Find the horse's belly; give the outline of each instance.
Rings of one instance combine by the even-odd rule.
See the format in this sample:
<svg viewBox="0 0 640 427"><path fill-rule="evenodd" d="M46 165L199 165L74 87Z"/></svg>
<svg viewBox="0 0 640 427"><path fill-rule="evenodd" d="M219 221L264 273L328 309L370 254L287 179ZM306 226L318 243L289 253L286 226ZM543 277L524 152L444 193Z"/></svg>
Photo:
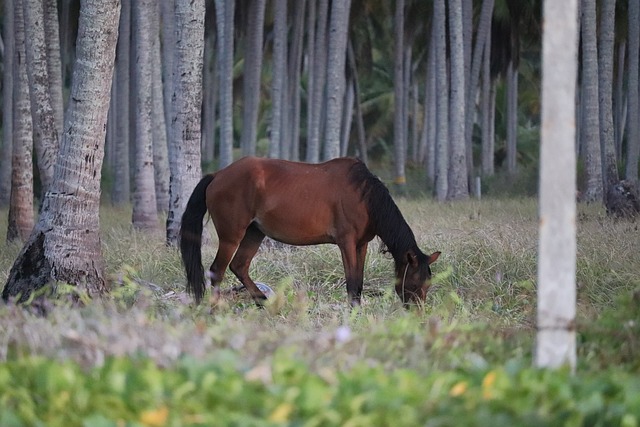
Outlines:
<svg viewBox="0 0 640 427"><path fill-rule="evenodd" d="M327 243L335 243L334 228L330 217L318 213L300 214L287 209L267 212L255 218L254 222L263 233L269 237L287 244L296 245L309 245Z"/></svg>

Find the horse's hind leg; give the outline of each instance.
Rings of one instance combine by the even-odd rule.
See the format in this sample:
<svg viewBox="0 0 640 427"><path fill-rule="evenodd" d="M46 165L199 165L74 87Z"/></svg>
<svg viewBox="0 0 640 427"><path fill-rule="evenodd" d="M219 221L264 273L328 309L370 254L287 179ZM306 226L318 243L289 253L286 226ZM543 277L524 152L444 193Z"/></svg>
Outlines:
<svg viewBox="0 0 640 427"><path fill-rule="evenodd" d="M345 271L346 284L349 301L352 306L359 306L361 303L361 295L363 287L364 270L364 266L367 248L367 242L358 246L352 244L340 245L341 253Z"/></svg>
<svg viewBox="0 0 640 427"><path fill-rule="evenodd" d="M230 264L230 269L250 293L258 305L261 305L262 301L266 299L264 293L260 290L249 276L249 269L251 261L257 252L265 236L256 226L252 224L247 229L245 235L240 244Z"/></svg>

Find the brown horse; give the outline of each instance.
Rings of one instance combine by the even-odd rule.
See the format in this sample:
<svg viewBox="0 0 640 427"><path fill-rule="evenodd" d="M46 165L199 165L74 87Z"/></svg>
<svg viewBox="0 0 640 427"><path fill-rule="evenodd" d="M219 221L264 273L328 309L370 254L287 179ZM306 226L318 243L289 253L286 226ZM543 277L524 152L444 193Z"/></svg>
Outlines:
<svg viewBox="0 0 640 427"><path fill-rule="evenodd" d="M410 301L423 301L430 284L431 273L429 265L438 259L440 251L427 256L418 247L413 233L383 183L368 170L364 163L356 159L340 158L319 164L310 164L261 158L245 157L215 173L207 175L197 184L187 204L181 223L180 249L187 276L187 291L193 294L197 304L203 298L205 290L201 250L201 239L204 217L208 209L218 235L219 245L216 256L209 270L212 286L218 286L223 279L227 265L259 304L265 297L248 274L250 264L265 236L292 245L336 244L340 249L345 271L347 292L352 305L359 305L363 284L363 272L368 244L377 234L395 260L396 291L406 307Z"/></svg>

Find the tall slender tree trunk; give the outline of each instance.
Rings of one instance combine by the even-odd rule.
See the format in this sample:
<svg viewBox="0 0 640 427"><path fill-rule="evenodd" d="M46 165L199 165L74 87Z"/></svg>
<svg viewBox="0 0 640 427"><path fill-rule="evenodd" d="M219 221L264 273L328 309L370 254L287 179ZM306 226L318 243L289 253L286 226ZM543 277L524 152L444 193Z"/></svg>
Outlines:
<svg viewBox="0 0 640 427"><path fill-rule="evenodd" d="M614 117L614 127L616 154L617 159L622 158L622 152L623 140L625 135L627 108L627 100L625 89L625 84L627 69L625 54L626 54L627 44L624 40L618 43L617 53L617 71L615 80L614 105L615 110Z"/></svg>
<svg viewBox="0 0 640 427"><path fill-rule="evenodd" d="M434 28L436 59L436 88L437 92L436 111L436 121L437 125L436 136L436 144L435 155L436 159L435 176L435 187L436 197L438 201L445 201L448 191L448 168L449 154L448 118L449 114L448 107L448 87L446 45L446 32L445 25L446 19L445 4L445 0L434 0Z"/></svg>
<svg viewBox="0 0 640 427"><path fill-rule="evenodd" d="M108 290L104 278L104 266L100 238L99 214L101 169L104 155L104 145L107 116L115 55L120 4L120 0L82 0L78 34L77 55L78 59L74 67L74 76L64 130L56 163L52 188L46 195L43 202L39 221L11 269L8 280L2 294L4 300L20 296L21 301L27 300L30 293L53 281L59 281L79 286L90 295L100 294Z"/></svg>
<svg viewBox="0 0 640 427"><path fill-rule="evenodd" d="M289 133L290 137L287 143L283 145L286 151L283 157L289 159L296 161L300 159L300 149L301 97L301 91L300 87L302 68L303 46L303 41L305 33L304 22L307 0L302 0L295 3L294 22L292 48L289 53L289 87L288 91L289 117Z"/></svg>
<svg viewBox="0 0 640 427"><path fill-rule="evenodd" d="M269 158L279 158L281 154L283 107L285 89L286 71L287 18L287 0L275 0L274 7L273 70L271 92L271 104L272 106L270 132Z"/></svg>
<svg viewBox="0 0 640 427"><path fill-rule="evenodd" d="M347 83L346 92L344 96L344 100L341 135L340 138L340 156L347 156L349 148L349 144L353 119L354 100L355 98L353 82L350 78Z"/></svg>
<svg viewBox="0 0 640 427"><path fill-rule="evenodd" d="M494 5L494 0L483 0L478 25L472 56L470 76L466 98L465 121L465 137L467 152L470 157L469 162L473 167L473 158L472 141L474 125L474 119L476 111L476 100L478 93L481 72L484 67L484 57L490 49L491 37L491 28Z"/></svg>
<svg viewBox="0 0 640 427"><path fill-rule="evenodd" d="M167 127L167 136L172 132L169 126L171 122L171 97L173 93L173 69L175 38L175 0L163 0L159 2L160 6L161 32L161 48L162 68L165 123ZM171 150L171 143L168 148L170 161L173 158Z"/></svg>
<svg viewBox="0 0 640 427"><path fill-rule="evenodd" d="M167 212L169 207L169 185L170 175L168 155L168 130L165 119L162 73L162 65L160 39L160 11L159 6L155 3L151 16L152 20L151 24L151 36L153 43L151 55L152 67L152 109L151 113L152 121L153 158L154 168L154 178L157 212L162 213Z"/></svg>
<svg viewBox="0 0 640 427"><path fill-rule="evenodd" d="M436 71L435 32L435 25L433 25L429 42L429 46L426 70L425 83L425 92L424 96L425 112L420 156L425 165L427 178L431 183L435 183L435 169L437 120L436 117L437 110L436 105L437 100Z"/></svg>
<svg viewBox="0 0 640 427"><path fill-rule="evenodd" d="M404 57L405 45L404 40L405 0L396 0L395 4L394 25L394 72L393 77L394 91L394 183L397 189L401 192L406 191L406 174L405 170L406 160L406 141L403 110L404 98Z"/></svg>
<svg viewBox="0 0 640 427"><path fill-rule="evenodd" d="M175 6L176 37L174 46L173 75L172 113L170 141L174 158L171 163L170 202L166 228L167 244L175 245L178 239L181 219L187 202L194 188L201 177L201 123L200 116L202 101L202 93L204 50L204 30L205 4L204 0L177 0Z"/></svg>
<svg viewBox="0 0 640 427"><path fill-rule="evenodd" d="M317 19L314 45L313 80L309 79L309 84L311 85L312 95L311 108L308 113L310 117L310 123L308 129L307 162L316 163L320 160L321 136L324 97L323 95L325 87L326 78L327 52L327 40L326 36L328 9L328 0L319 0L317 11Z"/></svg>
<svg viewBox="0 0 640 427"><path fill-rule="evenodd" d="M235 0L215 0L218 35L218 50L220 58L220 103L219 107L220 117L220 144L219 167L222 168L233 162L233 88L234 20Z"/></svg>
<svg viewBox="0 0 640 427"><path fill-rule="evenodd" d="M23 7L25 31L25 43L31 112L33 123L33 143L35 148L41 186L42 197L50 187L53 177L53 170L59 145L58 137L59 133L55 120L52 104L50 82L47 55L48 51L45 40L44 10L42 0L23 0Z"/></svg>
<svg viewBox="0 0 640 427"><path fill-rule="evenodd" d="M363 114L361 106L361 100L359 82L353 44L349 41L348 52L348 59L354 86L355 106L355 114L358 138L358 154L360 159L366 164L368 163L368 157L366 141L366 136L363 117Z"/></svg>
<svg viewBox="0 0 640 427"><path fill-rule="evenodd" d="M10 200L8 218L7 241L13 241L17 240L26 241L34 225L34 216L33 207L34 197L32 165L33 133L33 127L29 97L29 91L26 64L24 14L23 13L22 0L14 0L14 31L15 39L13 73L14 77L13 92L14 107L13 115L12 168Z"/></svg>
<svg viewBox="0 0 640 427"><path fill-rule="evenodd" d="M489 34L486 40L483 58L482 87L482 106L481 110L482 114L482 171L483 175L488 176L493 175L494 171L494 150L493 127L494 120L493 109L494 102L491 101L495 92L493 89L494 85L492 80L490 63L491 53L491 38Z"/></svg>
<svg viewBox="0 0 640 427"><path fill-rule="evenodd" d="M241 147L243 155L255 155L256 151L257 129L260 100L261 78L263 51L264 16L265 14L266 0L251 0L247 12L248 16L246 32L243 81L243 115L241 139Z"/></svg>
<svg viewBox="0 0 640 427"><path fill-rule="evenodd" d="M114 205L119 206L129 203L131 196L130 169L130 103L131 95L130 74L131 68L130 63L131 49L131 0L121 0L121 13L119 27L119 35L116 50L116 60L114 78L116 82L115 87L115 97L110 101L117 106L111 119L117 123L114 144L114 178L111 200Z"/></svg>
<svg viewBox="0 0 640 427"><path fill-rule="evenodd" d="M629 121L629 131L627 143L627 160L625 176L627 180L638 181L638 163L640 152L640 96L638 79L640 73L639 68L640 42L640 3L636 0L629 0L628 21L629 55L628 88L628 112L631 119Z"/></svg>
<svg viewBox="0 0 640 427"><path fill-rule="evenodd" d="M340 138L343 121L343 112L346 83L345 71L350 10L352 0L332 1L329 28L329 39L327 69L327 109L324 156L325 161L340 156Z"/></svg>
<svg viewBox="0 0 640 427"><path fill-rule="evenodd" d="M452 200L465 199L469 197L466 155L465 137L465 78L463 42L462 13L462 0L448 0L451 64L450 109L450 149L447 199Z"/></svg>
<svg viewBox="0 0 640 427"><path fill-rule="evenodd" d="M581 100L583 105L582 130L581 134L585 157L586 187L584 194L584 200L589 202L602 201L603 195L602 164L601 159L599 125L598 86L598 60L596 26L596 0L582 0L581 4L582 48L582 83L583 87Z"/></svg>
<svg viewBox="0 0 640 427"><path fill-rule="evenodd" d="M513 59L509 62L506 79L506 99L507 111L506 148L506 154L507 172L514 175L517 171L517 147L518 125L518 69L515 65Z"/></svg>
<svg viewBox="0 0 640 427"><path fill-rule="evenodd" d="M215 52L215 33L212 31L205 35L204 47L203 94L203 115L202 148L202 161L207 164L213 162L215 157L215 146L217 126L216 125L217 118L216 109L218 97L218 61Z"/></svg>
<svg viewBox="0 0 640 427"><path fill-rule="evenodd" d="M64 117L63 87L62 74L61 48L59 24L58 7L56 0L44 0L44 25L47 54L47 73L49 80L50 97L58 139L60 141Z"/></svg>
<svg viewBox="0 0 640 427"><path fill-rule="evenodd" d="M614 184L618 182L617 159L616 160L613 126L612 92L613 74L613 59L615 16L615 0L603 0L601 3L598 48L599 72L599 100L601 151L603 174L603 187L606 192Z"/></svg>
<svg viewBox="0 0 640 427"><path fill-rule="evenodd" d="M158 229L158 219L155 187L153 153L152 112L153 91L152 76L152 54L156 40L153 36L152 21L151 17L154 6L154 0L137 0L132 3L133 25L134 30L135 68L134 72L136 108L135 123L135 166L132 221L135 228L154 231Z"/></svg>
<svg viewBox="0 0 640 427"><path fill-rule="evenodd" d="M577 67L578 0L544 0L543 67L540 184L540 231L538 251L538 282L537 335L535 364L540 367L559 367L566 364L573 368L576 362L576 330L575 326L576 298L576 216L575 192L576 188L575 129L575 87Z"/></svg>
<svg viewBox="0 0 640 427"><path fill-rule="evenodd" d="M2 144L0 147L0 208L9 206L11 188L12 160L13 122L13 85L14 79L13 75L14 53L14 18L13 16L14 0L5 0L4 21L3 27L4 31L5 48L4 52L3 61L2 104Z"/></svg>

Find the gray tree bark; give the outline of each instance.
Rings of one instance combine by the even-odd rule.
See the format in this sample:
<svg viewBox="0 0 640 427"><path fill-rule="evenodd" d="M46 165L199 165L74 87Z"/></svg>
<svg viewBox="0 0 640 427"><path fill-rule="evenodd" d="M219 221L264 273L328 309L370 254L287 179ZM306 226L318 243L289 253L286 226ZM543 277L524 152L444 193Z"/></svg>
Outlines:
<svg viewBox="0 0 640 427"><path fill-rule="evenodd" d="M266 0L250 0L247 12L248 16L245 45L243 83L243 115L241 141L241 147L243 155L256 155L257 128L260 99L261 77L263 54L264 24Z"/></svg>
<svg viewBox="0 0 640 427"><path fill-rule="evenodd" d="M347 46L351 0L332 1L329 28L329 39L327 69L327 111L324 152L324 160L332 159L340 156L340 149L341 131L343 123L343 112L346 83L345 69L347 53Z"/></svg>
<svg viewBox="0 0 640 427"><path fill-rule="evenodd" d="M393 75L394 91L394 181L395 188L402 192L406 191L406 140L403 111L404 97L404 57L405 45L404 40L405 0L396 0L395 4L394 25L394 71Z"/></svg>
<svg viewBox="0 0 640 427"><path fill-rule="evenodd" d="M640 3L636 0L629 0L628 20L629 56L628 87L628 113L631 119L629 121L629 130L627 142L627 161L625 175L626 179L633 181L638 181L638 163L640 152L640 98L639 85L638 81L639 77L640 33Z"/></svg>
<svg viewBox="0 0 640 427"><path fill-rule="evenodd" d="M437 97L436 104L436 121L437 125L436 134L436 144L435 155L436 159L435 176L435 187L436 197L438 201L443 201L447 198L448 188L449 136L448 137L449 128L448 121L449 117L448 104L448 86L446 51L446 32L445 25L446 19L445 4L445 0L434 0L434 16L436 64L435 68Z"/></svg>
<svg viewBox="0 0 640 427"><path fill-rule="evenodd" d="M466 155L465 132L465 76L463 42L462 13L462 0L448 0L451 63L450 108L450 140L448 190L447 199L454 200L467 199L469 195Z"/></svg>
<svg viewBox="0 0 640 427"><path fill-rule="evenodd" d="M154 231L158 229L158 216L155 187L153 153L152 115L153 87L152 53L155 47L155 39L153 35L152 17L155 0L137 0L132 3L133 34L135 57L134 80L136 105L135 122L135 161L132 221L134 227L140 229Z"/></svg>
<svg viewBox="0 0 640 427"><path fill-rule="evenodd" d="M294 160L296 161L300 159L300 133L301 111L301 90L300 86L302 70L303 44L305 33L304 22L307 0L302 0L295 3L293 39L289 57L289 91L288 96L289 109L290 139L283 144L285 151L283 158Z"/></svg>
<svg viewBox="0 0 640 427"><path fill-rule="evenodd" d="M60 141L64 117L63 85L62 76L61 46L59 24L58 9L56 0L44 0L44 25L47 53L47 65L51 103L58 137L58 141Z"/></svg>
<svg viewBox="0 0 640 427"><path fill-rule="evenodd" d="M567 364L574 368L576 361L576 337L575 324L576 302L576 214L575 193L576 189L575 128L575 87L577 67L578 0L544 0L543 65L540 188L540 229L538 253L538 280L537 335L535 364L540 367L557 367Z"/></svg>
<svg viewBox="0 0 640 427"><path fill-rule="evenodd" d="M509 62L506 78L506 95L507 115L506 124L507 122L506 137L506 154L507 172L514 175L517 171L517 147L518 125L518 70L513 60Z"/></svg>
<svg viewBox="0 0 640 427"><path fill-rule="evenodd" d="M274 23L273 56L271 96L271 110L270 131L269 158L279 158L281 153L283 110L283 103L285 91L286 69L287 71L286 56L287 32L287 0L275 0L274 5Z"/></svg>
<svg viewBox="0 0 640 427"><path fill-rule="evenodd" d="M220 58L220 87L219 85L220 99L219 109L220 115L220 139L219 144L220 148L219 163L219 167L222 168L233 162L233 75L234 25L234 16L235 0L215 0L218 37L218 51Z"/></svg>
<svg viewBox="0 0 640 427"><path fill-rule="evenodd" d="M166 228L167 244L175 245L178 239L182 214L193 189L201 178L201 125L200 114L202 102L203 65L204 57L204 29L205 7L204 0L177 0L175 6L176 35L173 65L173 86L170 142L174 159L171 163L170 202Z"/></svg>
<svg viewBox="0 0 640 427"><path fill-rule="evenodd" d="M13 126L13 80L14 46L15 42L14 37L13 9L14 7L13 0L5 0L4 21L3 27L4 31L5 49L3 55L3 79L2 88L3 92L2 99L2 133L3 139L0 148L0 207L5 207L9 205L11 187Z"/></svg>
<svg viewBox="0 0 640 427"><path fill-rule="evenodd" d="M78 35L77 54L78 60L75 64L69 106L54 173L53 183L43 202L40 218L30 237L12 267L2 295L5 300L19 297L20 301L28 300L30 293L51 282L59 281L79 286L90 295L101 294L107 290L99 231L100 184L107 116L115 55L120 4L120 0L82 0Z"/></svg>
<svg viewBox="0 0 640 427"><path fill-rule="evenodd" d="M328 8L328 0L319 0L317 11L317 16L314 45L313 62L313 72L309 74L312 75L313 79L309 78L309 84L312 92L310 96L311 100L310 108L308 111L310 122L308 126L307 154L306 157L307 162L317 163L320 159L322 121L324 97L323 95L326 81L327 47L326 37Z"/></svg>

